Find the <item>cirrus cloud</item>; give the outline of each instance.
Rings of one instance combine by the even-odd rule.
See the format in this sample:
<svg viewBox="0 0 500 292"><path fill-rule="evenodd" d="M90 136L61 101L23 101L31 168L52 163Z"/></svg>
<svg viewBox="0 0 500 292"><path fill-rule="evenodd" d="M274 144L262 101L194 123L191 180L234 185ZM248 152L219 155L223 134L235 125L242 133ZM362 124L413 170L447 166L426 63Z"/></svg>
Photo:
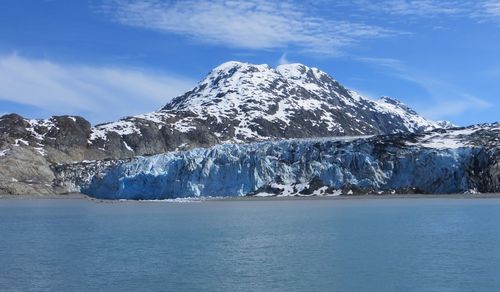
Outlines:
<svg viewBox="0 0 500 292"><path fill-rule="evenodd" d="M114 20L122 24L186 36L196 41L238 48L251 49L270 49L294 47L307 52L327 53L331 55L340 54L343 48L353 45L364 39L379 38L402 34L401 32L384 28L378 26L344 20L336 20L323 18L308 10L308 5L290 1L236 0L229 1L219 0L213 1L201 0L167 1L144 0L140 1L120 0L106 1L100 8L100 12L110 15Z"/></svg>
<svg viewBox="0 0 500 292"><path fill-rule="evenodd" d="M386 69L385 74L392 75L400 79L414 83L426 91L428 98L424 98L420 104L413 104L414 107L423 115L429 118L436 119L447 119L459 116L474 111L481 111L490 108L494 106L491 102L485 99L469 93L462 88L459 87L427 72L422 72L416 69L408 67L401 61L397 59L385 58L362 57L357 59L358 61L374 65Z"/></svg>
<svg viewBox="0 0 500 292"><path fill-rule="evenodd" d="M408 18L401 18L401 16L410 17L413 19L426 19L442 17L450 17L474 20L480 22L491 21L496 21L500 15L500 0L381 0L376 2L368 0L349 0L334 3L333 7L348 7L356 11L361 11L364 17L379 17L393 21L400 22L407 22Z"/></svg>

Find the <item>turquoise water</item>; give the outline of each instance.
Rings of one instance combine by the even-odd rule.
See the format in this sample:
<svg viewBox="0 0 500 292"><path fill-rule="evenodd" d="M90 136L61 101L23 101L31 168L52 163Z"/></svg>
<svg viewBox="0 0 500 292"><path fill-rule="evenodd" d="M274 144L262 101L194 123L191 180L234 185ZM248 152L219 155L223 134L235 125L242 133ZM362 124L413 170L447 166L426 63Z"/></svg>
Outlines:
<svg viewBox="0 0 500 292"><path fill-rule="evenodd" d="M105 203L83 200L0 200L0 290L69 291L113 290L120 291L154 290L171 291L457 291L500 291L500 199L399 199L375 200L361 199L354 200L231 201L184 203L151 203L127 202Z"/></svg>

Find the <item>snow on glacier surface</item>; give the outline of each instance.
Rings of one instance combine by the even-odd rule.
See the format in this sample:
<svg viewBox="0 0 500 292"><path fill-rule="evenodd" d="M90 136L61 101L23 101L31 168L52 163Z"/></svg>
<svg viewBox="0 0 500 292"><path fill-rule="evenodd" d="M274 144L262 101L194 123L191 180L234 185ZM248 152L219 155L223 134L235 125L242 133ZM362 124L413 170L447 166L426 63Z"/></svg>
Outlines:
<svg viewBox="0 0 500 292"><path fill-rule="evenodd" d="M315 181L322 182L314 193L324 195L327 188L333 190L330 195L340 194L339 190L348 188L387 191L411 188L427 193L446 193L467 191L470 185L466 178L465 169L477 149L472 147L437 149L428 148L408 149L416 146L408 146L401 148L388 145L380 149L369 137L355 140L330 138L331 139L305 139L247 144L225 144L206 149L195 149L183 152L174 152L147 157L140 157L112 168L104 176L96 178L81 191L96 197L115 199L158 199L205 196L241 196L250 194L267 195L266 187L283 188L281 195L294 195L290 188L305 187Z"/></svg>

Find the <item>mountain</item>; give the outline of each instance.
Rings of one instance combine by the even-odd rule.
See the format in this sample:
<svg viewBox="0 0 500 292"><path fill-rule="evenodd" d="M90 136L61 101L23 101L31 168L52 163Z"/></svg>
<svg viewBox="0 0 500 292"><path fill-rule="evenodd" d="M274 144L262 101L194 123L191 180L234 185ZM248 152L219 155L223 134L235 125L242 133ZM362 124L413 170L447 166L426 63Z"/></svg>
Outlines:
<svg viewBox="0 0 500 292"><path fill-rule="evenodd" d="M58 166L56 183L63 187L99 198L112 199L162 199L201 196L239 196L250 195L265 196L288 195L314 195L416 193L434 194L453 193L500 192L500 123L445 130L436 130L420 134L408 133L356 138L348 137L340 138L300 139L244 144L226 144L178 152L173 152L146 157L138 157L131 160L111 162L90 162Z"/></svg>
<svg viewBox="0 0 500 292"><path fill-rule="evenodd" d="M227 62L215 68L192 90L176 98L157 111L125 118L121 120L92 127L84 118L75 116L56 116L41 120L32 120L13 114L0 117L0 162L7 166L0 170L0 193L49 193L54 191L50 185L55 176L50 167L55 163L68 163L89 160L121 159L208 146L224 143L244 143L295 138L306 138L336 136L371 135L402 133L417 133L434 129L451 127L451 123L429 121L397 100L385 97L375 101L363 97L353 91L347 89L327 74L317 69L298 64L281 65L274 69L266 65L255 65L237 62Z"/></svg>
<svg viewBox="0 0 500 292"><path fill-rule="evenodd" d="M65 116L52 117L44 120L28 120L16 115L8 115L0 118L0 134L3 139L1 147L12 145L27 145L44 148L45 152L54 154L51 160L58 161L70 160L120 158L197 147L207 147L215 144L263 141L287 138L299 138L354 135L366 135L417 132L453 126L449 123L429 121L399 101L386 97L373 101L347 89L327 74L317 69L298 64L281 65L274 69L266 65L255 65L237 62L227 62L215 68L192 90L174 99L158 111L124 118L120 121L98 125L92 128L88 122L81 117ZM64 152L56 154L53 150Z"/></svg>
<svg viewBox="0 0 500 292"><path fill-rule="evenodd" d="M266 65L255 65L237 62L227 62L215 68L192 90L174 99L158 111L126 118L118 122L98 125L93 131L90 141L106 148L106 141L111 133L119 133L125 143L137 154L147 154L224 143L252 142L288 138L297 138L354 135L386 134L404 132L418 132L445 127L452 125L427 120L397 100L385 97L377 101L369 100L344 87L327 74L317 69L298 64L281 65L274 69ZM153 146L140 136L154 136L158 144Z"/></svg>

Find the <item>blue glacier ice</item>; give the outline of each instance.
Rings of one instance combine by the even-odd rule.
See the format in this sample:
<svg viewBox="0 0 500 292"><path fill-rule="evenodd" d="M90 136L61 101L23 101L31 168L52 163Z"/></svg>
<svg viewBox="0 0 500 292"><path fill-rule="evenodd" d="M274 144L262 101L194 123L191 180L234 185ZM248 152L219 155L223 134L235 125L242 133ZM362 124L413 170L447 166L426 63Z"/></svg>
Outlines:
<svg viewBox="0 0 500 292"><path fill-rule="evenodd" d="M146 157L139 157L114 165L99 175L95 176L80 188L81 192L95 197L107 199L160 199L205 196L238 196L262 194L308 194L407 193L458 193L471 191L478 187L477 173L492 163L492 154L481 147L466 146L433 148L403 142L389 138L367 137L351 140L347 139L329 138L310 140L290 140L275 142L264 142L249 144L224 144L205 149L194 149L189 151L175 152Z"/></svg>

